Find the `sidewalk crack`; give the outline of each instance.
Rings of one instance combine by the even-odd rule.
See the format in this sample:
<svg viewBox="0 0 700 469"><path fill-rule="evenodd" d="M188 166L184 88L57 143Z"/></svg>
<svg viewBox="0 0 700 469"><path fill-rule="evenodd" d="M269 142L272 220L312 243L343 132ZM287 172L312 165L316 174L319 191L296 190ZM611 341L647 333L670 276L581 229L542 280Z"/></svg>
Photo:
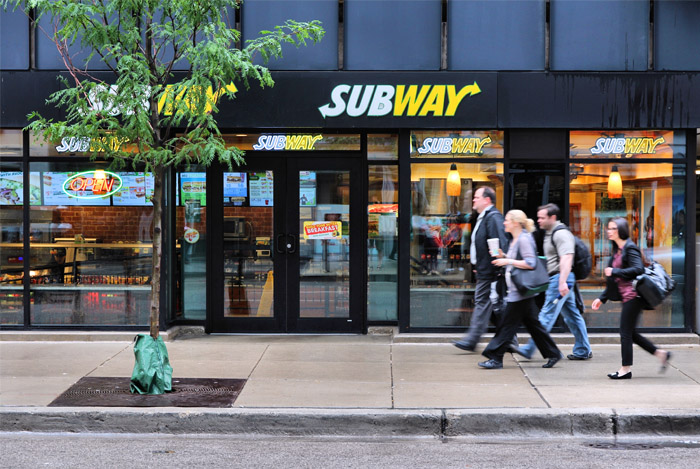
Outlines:
<svg viewBox="0 0 700 469"><path fill-rule="evenodd" d="M247 380L250 380L253 374L261 362L264 356L268 350L270 346L271 345L267 344L263 352L252 368L248 376L247 375Z"/></svg>
<svg viewBox="0 0 700 469"><path fill-rule="evenodd" d="M108 362L113 359L118 355L122 353L126 350L132 347L134 341L131 341L130 343L111 356L110 356L100 363L95 367L83 376L89 376L100 368Z"/></svg>
<svg viewBox="0 0 700 469"><path fill-rule="evenodd" d="M539 396L544 403L546 404L547 408L553 408L538 388L533 382L525 370L522 366L520 361L516 359L516 362L521 371L529 383L530 385Z"/></svg>

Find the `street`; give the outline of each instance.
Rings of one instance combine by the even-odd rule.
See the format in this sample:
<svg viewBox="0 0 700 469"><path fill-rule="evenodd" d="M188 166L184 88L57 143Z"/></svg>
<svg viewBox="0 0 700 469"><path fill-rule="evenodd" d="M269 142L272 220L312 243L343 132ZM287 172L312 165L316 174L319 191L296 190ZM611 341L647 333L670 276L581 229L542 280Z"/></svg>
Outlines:
<svg viewBox="0 0 700 469"><path fill-rule="evenodd" d="M269 437L238 437L199 435L166 436L151 434L74 434L0 433L0 451L3 455L1 467L14 468L99 468L122 467L142 468L151 467L243 467L364 468L368 467L397 468L415 467L426 468L499 468L503 467L552 468L602 468L619 467L684 469L696 468L700 455L700 440L619 442L617 448L605 449L615 443L611 440L562 440L530 441L506 440L496 441L448 439L339 439Z"/></svg>

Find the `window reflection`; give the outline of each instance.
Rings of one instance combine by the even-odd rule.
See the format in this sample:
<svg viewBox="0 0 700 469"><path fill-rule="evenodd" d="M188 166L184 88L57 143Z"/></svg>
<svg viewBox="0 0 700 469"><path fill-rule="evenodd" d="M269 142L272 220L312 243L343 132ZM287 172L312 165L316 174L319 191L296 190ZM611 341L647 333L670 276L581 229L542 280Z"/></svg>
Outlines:
<svg viewBox="0 0 700 469"><path fill-rule="evenodd" d="M398 166L371 165L369 169L368 218L368 243L367 247L368 263L368 320L373 321L397 321L398 243Z"/></svg>
<svg viewBox="0 0 700 469"><path fill-rule="evenodd" d="M23 323L23 287L22 283L23 271L23 209L22 205L23 191L23 173L21 169L21 163L0 163L0 228L0 324L15 325ZM4 146L6 135L0 134L0 141Z"/></svg>
<svg viewBox="0 0 700 469"><path fill-rule="evenodd" d="M685 201L685 171L683 166L668 164L600 164L576 163L570 165L570 196L569 217L571 230L590 247L593 257L593 269L589 278L579 283L587 306L604 288L605 278L602 272L608 263L611 247L605 235L605 227L610 219L619 216L627 219L631 230L630 237L641 249L646 262L656 261L662 264L678 283L671 300L667 300L654 310L643 314L640 325L644 327L683 327L683 301L685 261L686 216ZM620 303L608 302L598 311L586 310L586 320L589 327L617 327L621 308ZM611 174L615 168L619 171L622 185L621 194L609 184Z"/></svg>
<svg viewBox="0 0 700 469"><path fill-rule="evenodd" d="M177 196L175 238L177 257L175 277L177 287L175 319L202 320L206 319L206 248L207 238L206 222L207 218L206 179L205 167L191 165L188 171L178 171L177 176L177 182L176 190Z"/></svg>
<svg viewBox="0 0 700 469"><path fill-rule="evenodd" d="M121 173L122 186L115 192L99 196L99 191L89 190L89 197L82 197L82 192L65 190L67 180L84 171L91 172L90 178L96 179L96 162L81 165L67 164L38 163L30 165L33 174L40 174L41 187L39 203L30 207L30 249L31 323L51 325L144 325L148 323L152 261L153 208L150 202L147 173Z"/></svg>
<svg viewBox="0 0 700 469"><path fill-rule="evenodd" d="M497 193L497 208L502 212L503 202L503 164L497 163L455 164L454 170L451 163L419 163L411 165L411 226L410 239L411 327L422 327L468 326L473 307L474 279L469 258L472 215L472 199L474 191L480 187L491 186ZM448 185L448 177L453 170L458 172L459 186Z"/></svg>

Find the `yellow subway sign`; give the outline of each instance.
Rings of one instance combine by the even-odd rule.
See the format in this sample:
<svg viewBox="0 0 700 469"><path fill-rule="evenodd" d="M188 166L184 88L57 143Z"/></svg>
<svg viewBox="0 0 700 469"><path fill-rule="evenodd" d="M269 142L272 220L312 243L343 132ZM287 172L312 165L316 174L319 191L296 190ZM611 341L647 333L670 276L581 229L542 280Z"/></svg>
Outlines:
<svg viewBox="0 0 700 469"><path fill-rule="evenodd" d="M237 92L237 87L232 82L216 90L211 86L205 87L195 86L167 85L158 99L158 112L167 115L172 115L177 112L182 112L182 103L189 111L195 111L199 108L200 100L204 99L201 112L205 114L213 111L214 105L226 91L233 93ZM134 115L134 109L124 108L114 103L119 90L118 85L98 85L88 94L89 110L101 112L114 116L121 114L126 115ZM147 88L142 100L142 109L148 110L148 98L152 92L152 88Z"/></svg>
<svg viewBox="0 0 700 469"><path fill-rule="evenodd" d="M318 108L324 119L328 117L337 117L345 114L350 117L358 117L362 116L377 117L392 115L396 117L453 117L464 99L482 93L479 86L476 81L460 88L454 85L421 85L413 84L391 85L351 85L343 84L335 86L331 93L331 102Z"/></svg>

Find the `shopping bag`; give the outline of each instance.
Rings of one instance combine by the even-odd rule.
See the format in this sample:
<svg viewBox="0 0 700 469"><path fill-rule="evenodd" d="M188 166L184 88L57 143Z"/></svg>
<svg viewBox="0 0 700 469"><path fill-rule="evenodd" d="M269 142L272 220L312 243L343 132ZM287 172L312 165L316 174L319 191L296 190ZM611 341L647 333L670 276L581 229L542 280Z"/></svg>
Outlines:
<svg viewBox="0 0 700 469"><path fill-rule="evenodd" d="M130 389L132 393L145 394L161 394L172 390L172 374L173 370L169 362L169 358L165 344L160 336L156 340L148 334L138 334L134 340L134 345L135 363L131 378Z"/></svg>
<svg viewBox="0 0 700 469"><path fill-rule="evenodd" d="M511 272L511 279L520 294L526 297L530 297L536 294L547 290L549 285L549 278L546 266L546 258L538 256L535 268L531 270L525 269L513 268Z"/></svg>

